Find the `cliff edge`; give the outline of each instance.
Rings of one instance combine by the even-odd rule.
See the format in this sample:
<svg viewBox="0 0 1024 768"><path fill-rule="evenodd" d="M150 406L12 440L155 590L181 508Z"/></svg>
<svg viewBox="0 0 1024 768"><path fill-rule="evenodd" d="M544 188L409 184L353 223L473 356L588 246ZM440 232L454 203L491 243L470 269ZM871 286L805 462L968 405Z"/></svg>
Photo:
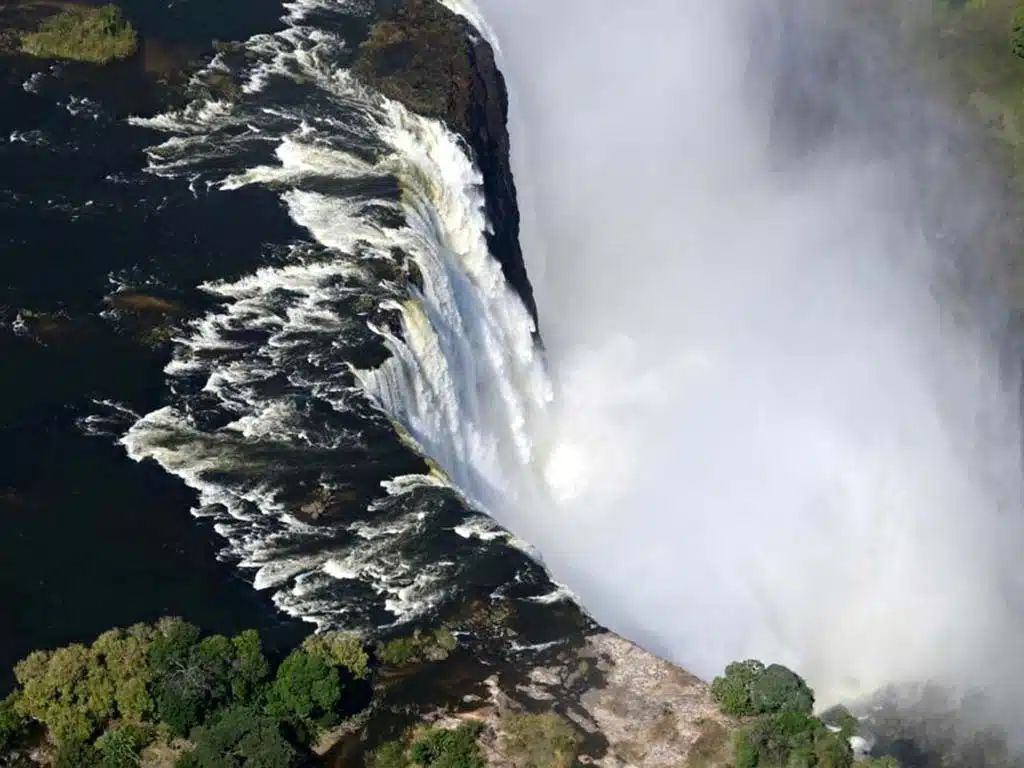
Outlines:
<svg viewBox="0 0 1024 768"><path fill-rule="evenodd" d="M519 243L520 218L510 158L507 124L508 102L505 80L497 66L493 50L464 19L433 0L382 0L379 16L356 53L351 70L364 82L417 114L442 120L466 142L483 177L487 216L492 230L487 236L491 253L500 263L507 281L518 293L536 323L537 309Z"/></svg>
<svg viewBox="0 0 1024 768"><path fill-rule="evenodd" d="M490 632L479 633L470 624L457 629L472 636L470 657L459 654L442 663L385 677L375 696L375 712L368 725L378 741L396 734L396 714L406 715L399 729L412 720L452 728L465 721L486 724L487 765L515 767L536 764L516 749L514 731L517 716L551 712L571 722L580 735L579 763L617 768L629 766L712 768L729 764L733 724L717 710L705 683L618 636L595 626L578 606L566 606L565 636L550 653L520 655L514 648L529 640L512 629L512 619L490 622ZM379 0L379 15L355 54L352 70L363 82L417 114L441 120L466 142L482 175L487 215L492 227L487 241L509 284L518 292L536 322L537 311L519 243L520 220L510 159L507 89L492 49L465 20L434 0ZM332 749L326 764L341 765L343 749Z"/></svg>

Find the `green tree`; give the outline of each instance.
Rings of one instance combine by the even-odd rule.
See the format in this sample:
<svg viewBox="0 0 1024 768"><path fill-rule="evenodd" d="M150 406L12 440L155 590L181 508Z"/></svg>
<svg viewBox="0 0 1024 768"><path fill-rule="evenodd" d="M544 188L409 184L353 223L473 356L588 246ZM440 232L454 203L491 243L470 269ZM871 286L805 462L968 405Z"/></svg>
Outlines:
<svg viewBox="0 0 1024 768"><path fill-rule="evenodd" d="M200 635L199 628L179 618L169 617L158 620L155 630L155 634L149 649L149 660L154 674L160 674L165 672L188 657L193 647L198 643Z"/></svg>
<svg viewBox="0 0 1024 768"><path fill-rule="evenodd" d="M143 624L138 624L126 630L118 629L111 630L99 636L93 644L91 650L98 664L105 668L112 684L117 713L120 718L129 722L141 723L152 714L155 706L148 689L153 677L149 662L149 652L155 636L153 628Z"/></svg>
<svg viewBox="0 0 1024 768"><path fill-rule="evenodd" d="M853 752L848 741L837 734L825 729L819 734L815 744L815 754L817 758L816 767L821 768L850 768L854 762Z"/></svg>
<svg viewBox="0 0 1024 768"><path fill-rule="evenodd" d="M135 768L138 764L139 753L151 740L149 732L140 727L126 726L108 731L98 739L96 745L100 754L100 768Z"/></svg>
<svg viewBox="0 0 1024 768"><path fill-rule="evenodd" d="M755 676L748 686L751 710L759 714L791 711L809 714L813 711L814 698L813 693L804 680L786 667L776 664L772 664Z"/></svg>
<svg viewBox="0 0 1024 768"><path fill-rule="evenodd" d="M182 756L175 768L291 768L298 763L298 754L281 733L276 721L249 707L237 706L225 710L208 725L195 729L190 738L196 745L194 750Z"/></svg>
<svg viewBox="0 0 1024 768"><path fill-rule="evenodd" d="M831 708L821 715L820 719L824 724L838 728L841 736L847 740L858 733L861 722L844 707L840 705Z"/></svg>
<svg viewBox="0 0 1024 768"><path fill-rule="evenodd" d="M229 638L221 635L214 635L201 640L189 655L190 663L200 669L205 681L207 695L213 706L226 702L233 696L233 682L236 672L236 661L235 646Z"/></svg>
<svg viewBox="0 0 1024 768"><path fill-rule="evenodd" d="M158 719L167 724L176 735L186 736L192 728L203 723L208 716L229 702L233 689L232 680L235 670L235 645L227 638L217 634L197 642L198 633L193 626L182 623L173 625L154 642L150 657L156 667L161 670L153 688Z"/></svg>
<svg viewBox="0 0 1024 768"><path fill-rule="evenodd" d="M101 768L101 756L98 750L88 742L75 738L67 738L59 744L55 757L54 768Z"/></svg>
<svg viewBox="0 0 1024 768"><path fill-rule="evenodd" d="M16 694L12 694L0 702L0 757L11 749L17 746L27 735L27 722L23 715L18 711L16 701Z"/></svg>
<svg viewBox="0 0 1024 768"><path fill-rule="evenodd" d="M330 632L311 636L304 641L302 645L303 650L312 655L318 656L333 666L343 667L356 679L366 679L369 674L369 658L364 648L361 637L355 633L335 632Z"/></svg>
<svg viewBox="0 0 1024 768"><path fill-rule="evenodd" d="M759 660L748 660L741 662L733 662L727 666L724 676L717 677L712 681L711 691L714 698L724 713L733 716L744 716L754 713L750 690L753 683L764 671L764 666Z"/></svg>
<svg viewBox="0 0 1024 768"><path fill-rule="evenodd" d="M267 691L268 712L275 718L291 723L305 742L311 741L320 730L336 722L336 713L341 697L341 687L337 669L325 661L322 656L311 654L303 650L295 650L280 664L274 682Z"/></svg>
<svg viewBox="0 0 1024 768"><path fill-rule="evenodd" d="M245 703L252 702L260 695L270 673L270 666L264 655L259 634L253 630L246 630L233 638L235 661L231 682L233 698L238 702Z"/></svg>
<svg viewBox="0 0 1024 768"><path fill-rule="evenodd" d="M88 648L78 643L51 652L38 650L16 665L15 675L22 688L16 703L19 711L44 723L59 743L66 740L88 742L109 720L115 713L114 686L106 670L97 660Z"/></svg>
<svg viewBox="0 0 1024 768"><path fill-rule="evenodd" d="M482 723L465 723L454 730L438 728L429 730L412 744L411 755L415 763L426 768L487 768L479 747L478 739L483 729Z"/></svg>

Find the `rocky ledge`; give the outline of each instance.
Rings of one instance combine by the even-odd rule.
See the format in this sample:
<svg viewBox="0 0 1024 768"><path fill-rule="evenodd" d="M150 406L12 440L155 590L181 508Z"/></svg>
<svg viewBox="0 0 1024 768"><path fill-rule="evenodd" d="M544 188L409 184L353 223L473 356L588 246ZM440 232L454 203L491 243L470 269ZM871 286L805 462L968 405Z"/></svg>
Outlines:
<svg viewBox="0 0 1024 768"><path fill-rule="evenodd" d="M571 727L579 744L572 751L580 763L617 768L628 766L725 766L731 758L730 721L716 709L706 683L594 624L576 604L567 604L557 611L565 636L545 652L515 651L535 639L513 629L518 620L492 603L448 623L460 637L460 651L442 662L408 668L383 677L375 697L374 713L365 721L370 744L383 742L420 723L453 727L472 720L487 725L483 741L489 766L570 765L575 758L551 752L542 762L523 753L515 732L521 717L550 714ZM489 236L490 250L536 320L536 309L519 242L519 215L509 150L507 90L491 47L466 21L434 0L380 0L378 17L357 52L351 69L362 81L416 113L443 121L465 141L483 175L487 212L493 231ZM328 765L345 765L352 749L343 741L330 750Z"/></svg>
<svg viewBox="0 0 1024 768"><path fill-rule="evenodd" d="M582 763L610 768L645 766L652 768L677 768L681 766L727 766L731 758L731 733L736 723L721 715L705 683L611 632L589 636L572 665L538 666L528 672L529 683L521 686L510 696L492 680L489 706L473 714L491 725L492 740L488 765L516 768L522 765L510 744L507 725L518 710L534 711L549 706L563 709L565 716L586 734L578 760Z"/></svg>
<svg viewBox="0 0 1024 768"><path fill-rule="evenodd" d="M466 141L483 176L487 215L493 230L487 236L491 252L500 263L508 283L516 289L536 322L536 305L519 244L520 217L510 159L507 123L508 103L506 86L490 45L478 35L464 18L455 14L434 0L380 0L381 12L357 52L352 67L356 75L382 94L407 106L413 112L441 120Z"/></svg>
<svg viewBox="0 0 1024 768"><path fill-rule="evenodd" d="M489 647L479 649L480 636L470 639L460 630L457 651L383 672L376 682L372 708L353 731L325 749L324 765L337 767L356 764L353 749L375 749L366 765L379 766L380 745L410 736L423 728L456 730L466 724L481 726L479 741L487 765L493 768L566 768L578 764L615 768L726 768L733 760L733 734L742 723L721 713L706 683L615 634L601 630L568 637L557 652L539 656L526 653L517 657L509 652L514 645L502 623L515 624L515 617L506 617L488 625L504 638L505 660L495 659L497 636L485 641Z"/></svg>

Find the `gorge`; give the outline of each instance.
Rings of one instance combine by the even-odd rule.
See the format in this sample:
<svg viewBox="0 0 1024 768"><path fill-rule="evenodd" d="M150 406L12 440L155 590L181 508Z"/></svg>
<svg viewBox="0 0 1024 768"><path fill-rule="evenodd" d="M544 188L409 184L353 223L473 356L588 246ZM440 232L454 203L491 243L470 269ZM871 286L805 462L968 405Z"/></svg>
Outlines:
<svg viewBox="0 0 1024 768"><path fill-rule="evenodd" d="M192 513L228 543L218 557L286 613L324 630L356 630L372 641L438 625L454 632L461 650L443 670L398 685L391 704L424 713L473 701L551 702L588 732L587 754L607 765L676 765L719 719L701 682L656 655L709 680L731 660L755 656L799 669L826 705L890 694L912 712L934 683L949 693L966 732L996 724L1018 738L1022 585L1015 565L1020 516L1019 342L1009 279L1016 226L975 147L984 142L899 59L907 30L871 3L731 0L700 4L651 0L643 5L575 1L293 0L279 26L216 47L172 106L116 121L96 102L66 99L74 153L99 125L146 152L148 169L89 170L89 185L61 210L69 221L116 214L117 228L93 235L100 251L139 227L117 262L75 265L86 293L54 301L54 316L22 308L46 293L30 281L8 313L13 335L58 346L64 316L94 315L124 335L154 306L165 319L144 328L163 373L132 390L129 374L95 378L76 423L82 432L121 444L142 473L155 462L198 496ZM56 140L17 129L8 143L27 153ZM59 69L18 83L24 94L46 94ZM662 743L647 737L668 715L683 738ZM908 29L924 3L906 3Z"/></svg>

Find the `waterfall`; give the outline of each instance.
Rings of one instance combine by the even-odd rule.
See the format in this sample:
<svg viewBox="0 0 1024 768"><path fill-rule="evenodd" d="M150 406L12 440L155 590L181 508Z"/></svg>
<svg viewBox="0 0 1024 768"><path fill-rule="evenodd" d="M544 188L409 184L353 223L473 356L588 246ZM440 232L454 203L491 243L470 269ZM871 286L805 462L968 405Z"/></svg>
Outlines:
<svg viewBox="0 0 1024 768"><path fill-rule="evenodd" d="M151 173L188 180L195 194L220 195L255 186L275 192L302 234L281 263L267 264L255 273L201 286L219 305L190 326L166 370L172 394L170 405L137 420L123 440L130 457L154 459L199 492L196 516L210 518L229 545L222 556L252 573L256 588L271 590L281 609L319 624L370 631L419 618L453 598L461 590L460 574L486 568L499 575L496 596L512 590L523 599L559 600L565 595L525 553L537 553L485 513L520 503L542 485L533 468L552 393L529 314L487 249L482 179L463 142L439 121L421 117L358 84L343 66L345 21L363 12L357 4L289 3L285 30L248 40L243 57L220 53L193 84L228 75L243 84L244 97L232 102L202 96L183 110L134 122L172 135L149 152ZM304 511L327 505L341 509L332 525L316 525ZM424 472L406 446L429 460Z"/></svg>
<svg viewBox="0 0 1024 768"><path fill-rule="evenodd" d="M826 52L834 50L829 10L790 9L797 20L775 39L744 0L692 5L655 0L642 9L617 3L484 3L493 31L470 4L449 4L501 44L514 102L515 171L523 193L524 243L538 295L548 352L534 345L532 320L488 251L481 179L462 141L444 127L360 86L345 69L344 23L359 6L306 0L290 4L285 30L248 40L242 57L220 54L200 78L224 72L243 83L241 100L200 99L183 110L140 123L173 135L149 152L152 172L188 180L196 196L256 187L278 195L298 229L287 255L251 274L203 286L219 304L176 340L168 406L137 421L123 441L133 459L153 458L199 492L196 515L212 518L233 559L285 610L319 624L376 631L429 614L453 598L472 569L488 567L505 581L493 594L543 604L569 597L535 562L539 556L602 622L706 677L734 658L758 656L802 670L825 702L854 698L891 684L932 681L993 692L1000 705L1014 700L1019 673L996 675L990 659L1007 658L1023 638L1015 548L1020 533L1019 432L1013 384L999 367L994 333L951 279L961 265L948 244L970 238L971 188L942 147L946 129L895 78L883 79L866 45L831 83ZM785 69L806 75L785 99L838 125L833 132L780 114L773 78ZM308 518L320 507L337 510L330 526Z"/></svg>

